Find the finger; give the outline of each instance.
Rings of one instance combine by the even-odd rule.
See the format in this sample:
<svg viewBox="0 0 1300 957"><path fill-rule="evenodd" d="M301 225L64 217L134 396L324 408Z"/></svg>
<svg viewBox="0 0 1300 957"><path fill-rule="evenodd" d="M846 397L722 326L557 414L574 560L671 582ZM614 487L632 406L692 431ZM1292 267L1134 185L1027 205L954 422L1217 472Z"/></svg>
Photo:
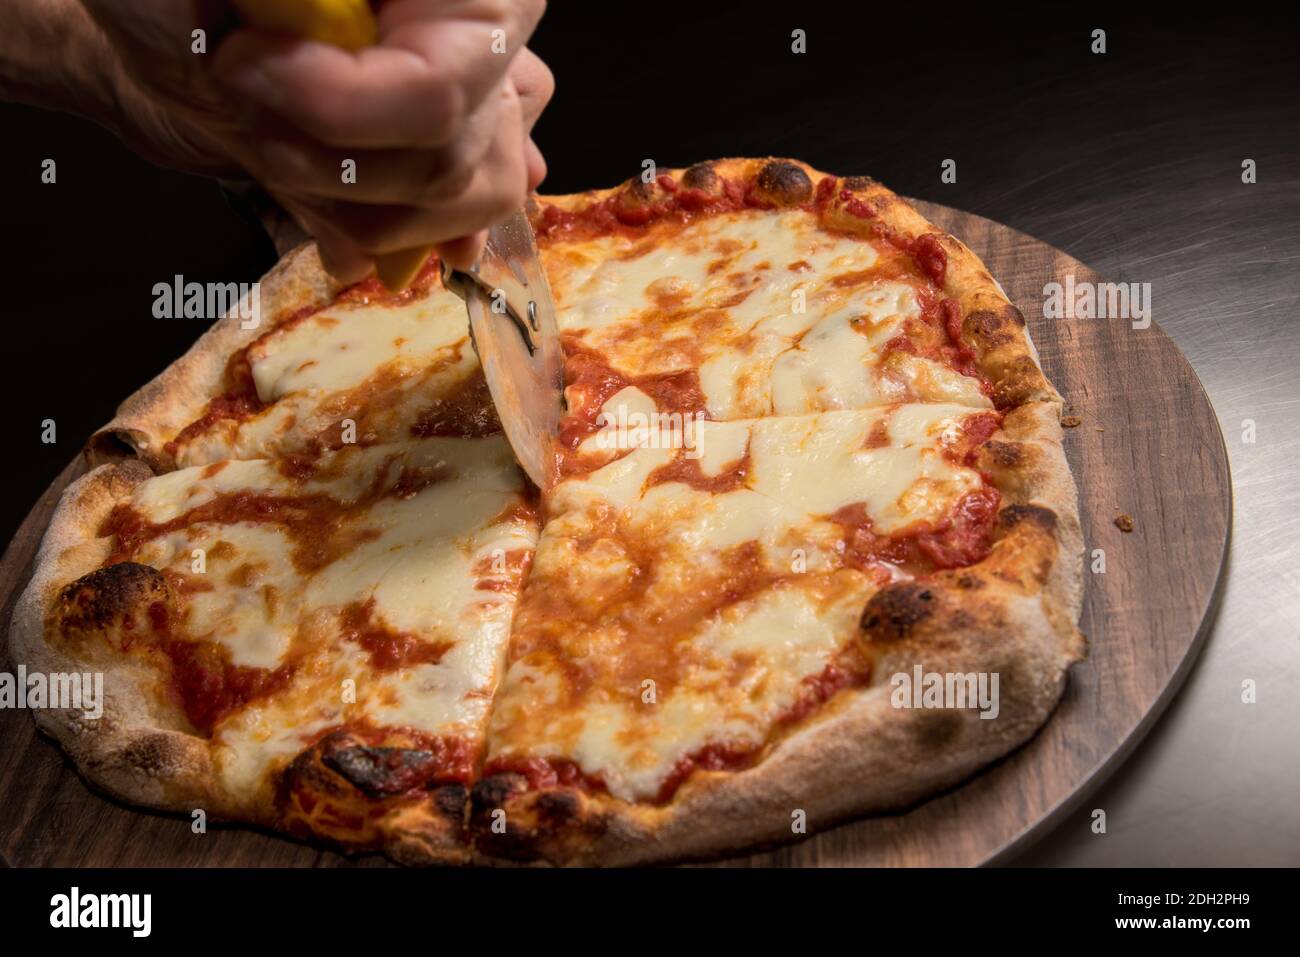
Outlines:
<svg viewBox="0 0 1300 957"><path fill-rule="evenodd" d="M548 171L544 157L534 140L530 136L525 144L525 160L527 172L527 185L530 192L536 190L544 180Z"/></svg>
<svg viewBox="0 0 1300 957"><path fill-rule="evenodd" d="M277 195L277 199L307 233L315 239L322 264L328 273L343 285L350 285L365 279L373 269L373 262L327 219L305 204Z"/></svg>
<svg viewBox="0 0 1300 957"><path fill-rule="evenodd" d="M257 124L246 140L254 174L271 191L364 203L434 207L452 201L466 191L493 144L504 98L499 96L478 112L453 148L438 150L346 150L324 146L280 122L266 121ZM533 188L545 174L545 165L535 145L524 145L528 187ZM525 106L520 96L520 112Z"/></svg>
<svg viewBox="0 0 1300 957"><path fill-rule="evenodd" d="M368 257L418 246L439 244L472 234L506 218L521 206L527 194L528 172L517 96L509 95L505 119L499 127L487 157L475 170L468 186L459 196L432 208L403 205L367 204L335 199L299 198L317 215L327 220Z"/></svg>
<svg viewBox="0 0 1300 957"><path fill-rule="evenodd" d="M402 50L374 47L353 53L327 45L240 29L224 40L214 61L214 76L230 91L234 111L242 113L240 99L272 112L322 143L341 147L380 148L442 145L454 135L465 107L463 91L439 71L431 70L418 55Z"/></svg>
<svg viewBox="0 0 1300 957"><path fill-rule="evenodd" d="M435 209L419 207L352 203L339 200L299 200L310 206L317 217L327 221L353 246L369 258L412 248L449 242L474 233L505 218L521 206L526 196L526 181L521 171L517 188L504 189L494 186L475 187L454 203Z"/></svg>
<svg viewBox="0 0 1300 957"><path fill-rule="evenodd" d="M553 96L555 89L555 78L548 66L527 47L521 49L513 61L507 74L508 78L513 84L521 102L521 108L525 129L530 132L542 112Z"/></svg>
<svg viewBox="0 0 1300 957"><path fill-rule="evenodd" d="M318 250L324 268L341 285L350 286L367 278L374 270L374 261L360 253L348 243L317 237Z"/></svg>
<svg viewBox="0 0 1300 957"><path fill-rule="evenodd" d="M466 156L457 151L421 150L344 150L321 146L306 136L282 129L255 137L253 147L256 157L255 176L271 190L301 195L363 203L432 207L455 199L471 185L475 167L484 156ZM490 140L484 147L484 155L491 144Z"/></svg>
<svg viewBox="0 0 1300 957"><path fill-rule="evenodd" d="M471 111L490 96L519 51L523 49L545 10L545 0L511 0L505 4L498 0L390 0L381 7L378 18L381 43L410 50L423 57L432 65L445 67L465 90L467 111Z"/></svg>
<svg viewBox="0 0 1300 957"><path fill-rule="evenodd" d="M464 271L471 269L480 259L486 244L488 234L485 229L474 234L437 245L436 250L441 259L453 268Z"/></svg>

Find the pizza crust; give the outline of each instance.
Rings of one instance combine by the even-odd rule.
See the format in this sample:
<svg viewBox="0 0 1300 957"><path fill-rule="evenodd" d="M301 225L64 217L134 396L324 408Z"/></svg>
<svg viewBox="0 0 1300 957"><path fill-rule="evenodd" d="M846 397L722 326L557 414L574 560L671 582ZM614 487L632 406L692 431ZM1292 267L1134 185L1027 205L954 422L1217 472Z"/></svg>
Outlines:
<svg viewBox="0 0 1300 957"><path fill-rule="evenodd" d="M935 235L947 259L942 291L959 301L964 316L963 335L975 353L980 370L996 385L995 401L1001 408L1039 401L1060 402L1060 396L1042 372L1023 317L979 259L965 245L924 218L913 206L883 185L867 176L837 177L792 159L772 158L730 158L698 163L686 169L659 170L680 182L706 184L724 179L755 183L754 197L774 208L805 206L826 180L833 180L835 195L826 207L826 223L836 228L871 239L877 227L884 227L907 239ZM636 176L615 187L566 195L538 197L547 204L573 214L611 199L626 208L645 207L665 197L660 188ZM856 216L848 209L870 207L871 217Z"/></svg>
<svg viewBox="0 0 1300 957"><path fill-rule="evenodd" d="M182 729L176 715L160 707L155 673L137 661L85 642L74 652L61 641L46 636L48 618L62 588L101 566L109 552L109 541L96 533L113 506L154 474L144 462L131 460L97 467L64 490L39 549L32 578L16 604L10 632L10 650L15 663L25 665L29 671L48 674L96 671L104 673L103 715L92 720L79 710L50 708L32 710L38 728L58 740L86 777L117 798L155 808L180 811L201 807L213 809L215 781L207 745Z"/></svg>
<svg viewBox="0 0 1300 957"><path fill-rule="evenodd" d="M135 456L159 472L173 470L178 466L166 446L179 432L202 415L209 402L223 393L227 363L231 356L266 333L285 316L301 310L322 307L329 304L342 287L324 270L315 244L305 244L290 252L260 281L261 321L255 328L243 328L241 318L232 310L203 334L186 353L120 405L114 418L91 437L85 451L90 464L99 465Z"/></svg>
<svg viewBox="0 0 1300 957"><path fill-rule="evenodd" d="M95 720L76 709L32 709L38 729L58 741L85 778L115 798L140 806L187 814L201 808L210 820L244 821L275 828L303 838L335 843L345 851L379 850L401 862L412 864L461 864L469 862L463 812L469 794L464 787L442 787L369 820L371 832L365 836L287 817L281 792L294 785L311 786L322 805L334 795L337 808L366 812L361 795L321 765L317 747L308 748L284 771L279 788L241 794L229 793L214 762L211 741L193 732L181 711L168 705L156 670L136 658L119 654L96 634L74 643L53 631L61 595L71 583L83 583L109 556L111 541L98 533L110 511L156 474L143 461L131 459L97 467L65 489L39 548L33 576L14 607L9 644L13 661L35 674L102 672L104 693L103 714ZM143 604L130 586L130 575L109 575L95 608L96 615L144 614ZM114 571L126 568L127 563L106 566Z"/></svg>

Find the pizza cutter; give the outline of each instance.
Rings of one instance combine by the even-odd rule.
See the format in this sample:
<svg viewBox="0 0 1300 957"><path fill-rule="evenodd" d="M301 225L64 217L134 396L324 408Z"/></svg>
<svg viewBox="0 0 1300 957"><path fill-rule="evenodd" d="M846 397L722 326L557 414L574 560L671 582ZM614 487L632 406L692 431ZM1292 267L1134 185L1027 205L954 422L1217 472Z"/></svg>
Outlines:
<svg viewBox="0 0 1300 957"><path fill-rule="evenodd" d="M553 442L563 410L563 357L549 284L538 255L535 238L523 209L491 229L481 261L466 272L442 265L443 284L466 302L471 337L505 434L524 471L539 488L546 489L553 474Z"/></svg>

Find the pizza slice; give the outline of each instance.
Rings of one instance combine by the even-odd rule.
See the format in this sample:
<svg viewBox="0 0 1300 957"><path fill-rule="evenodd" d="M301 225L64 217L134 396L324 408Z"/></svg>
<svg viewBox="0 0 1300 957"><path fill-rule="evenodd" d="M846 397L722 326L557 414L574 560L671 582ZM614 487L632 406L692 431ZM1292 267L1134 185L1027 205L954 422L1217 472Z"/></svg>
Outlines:
<svg viewBox="0 0 1300 957"><path fill-rule="evenodd" d="M1068 665L1082 652L1069 622L1051 615L1052 602L1070 600L1071 579L1057 544L1078 534L1036 501L1063 493L1058 444L1039 435L1056 406L1036 403L1005 414L954 404L904 404L870 409L700 425L691 449L651 439L591 471L572 470L547 498L548 518L514 625L509 667L492 715L484 777L474 789L475 830L480 851L488 855L569 863L623 863L699 856L729 846L743 830L751 842L789 834L792 813L822 824L854 809L891 807L952 782L1026 738L1055 706ZM900 712L891 705L890 676L915 665L942 673L991 672L1001 675L999 714L989 722L974 711ZM1014 458L1017 478L1008 482L1007 463Z"/></svg>
<svg viewBox="0 0 1300 957"><path fill-rule="evenodd" d="M975 257L956 240L939 232L883 186L861 176L841 180L790 161L727 160L659 173L651 183L639 178L612 190L545 199L534 218L558 309L568 359L570 418L565 438L576 441L593 429L593 418L609 396L631 385L650 395L662 413L701 413L717 421L907 402L956 402L989 409L1057 398L1038 368L1021 317Z"/></svg>
<svg viewBox="0 0 1300 957"><path fill-rule="evenodd" d="M99 468L70 490L44 546L42 569L25 598L34 610L13 638L31 668L104 672L109 696L104 716L96 721L70 709L40 712L37 718L107 789L135 802L263 823L345 844L431 859L460 859L462 810L482 752L487 720L516 600L536 540L536 507L505 441L498 437L434 439L328 453L314 460L229 460L154 476L137 461Z"/></svg>
<svg viewBox="0 0 1300 957"><path fill-rule="evenodd" d="M125 446L159 470L244 458L293 455L311 457L349 445L369 446L428 436L486 436L500 430L469 336L463 302L441 286L436 261L431 259L415 283L404 293L391 296L374 279L340 290L326 277L312 248L304 246L261 283L262 306L256 324L234 312L225 317L165 374L124 403L115 419L91 440L96 462L110 459Z"/></svg>

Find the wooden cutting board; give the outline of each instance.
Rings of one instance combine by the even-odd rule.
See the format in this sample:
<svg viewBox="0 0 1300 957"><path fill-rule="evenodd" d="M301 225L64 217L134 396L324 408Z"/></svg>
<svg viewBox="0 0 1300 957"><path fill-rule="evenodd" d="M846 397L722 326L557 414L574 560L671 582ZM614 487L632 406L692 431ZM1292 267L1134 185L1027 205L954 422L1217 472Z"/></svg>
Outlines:
<svg viewBox="0 0 1300 957"><path fill-rule="evenodd" d="M954 789L902 813L852 822L778 850L725 862L733 866L882 865L960 866L1005 861L1085 799L1123 760L1153 724L1180 686L1209 628L1226 553L1232 505L1228 460L1214 412L1192 368L1156 324L1138 331L1125 319L1043 319L1044 285L1052 281L1101 282L1101 277L1057 249L995 222L934 204L916 203L923 214L970 245L1023 311L1047 373L1082 423L1066 432L1066 450L1079 485L1088 562L1081 630L1090 638L1090 658L1074 668L1062 703L1043 731L1016 752ZM88 787L54 744L38 735L28 713L0 709L0 859L10 866L372 866L386 863L375 855L353 858L243 827L215 826L202 836L191 833L188 819L137 810L102 796ZM83 471L79 458L65 469L34 507L0 561L0 621L7 623L59 493ZM1093 549L1105 551L1105 574L1090 571ZM1133 532L1125 534L1113 522L1123 512L1134 518Z"/></svg>

